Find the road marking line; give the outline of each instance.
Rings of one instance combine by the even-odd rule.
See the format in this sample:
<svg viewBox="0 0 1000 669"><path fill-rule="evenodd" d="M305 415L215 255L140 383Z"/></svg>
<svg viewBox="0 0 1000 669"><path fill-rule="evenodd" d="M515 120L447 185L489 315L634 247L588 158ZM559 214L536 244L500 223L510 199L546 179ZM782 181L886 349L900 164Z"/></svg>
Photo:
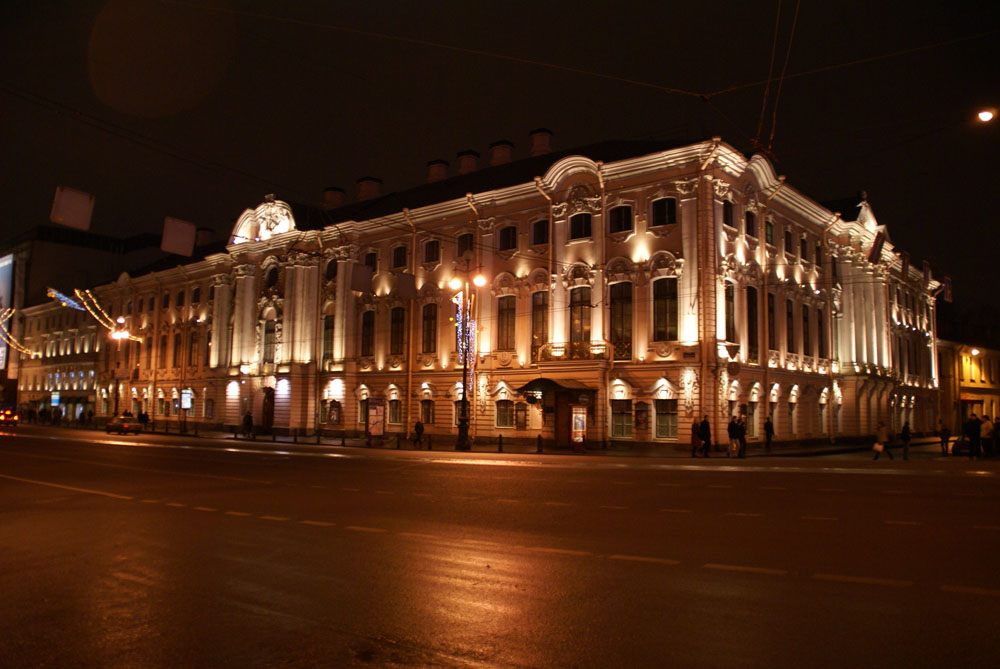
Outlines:
<svg viewBox="0 0 1000 669"><path fill-rule="evenodd" d="M166 505L171 507L180 508L185 507L186 505L182 503L172 502L167 502Z"/></svg>
<svg viewBox="0 0 1000 669"><path fill-rule="evenodd" d="M347 488L345 487L340 489L343 491L356 492L360 492L360 489L356 488Z"/></svg>
<svg viewBox="0 0 1000 669"><path fill-rule="evenodd" d="M522 502L522 500L510 498L497 498L496 501L499 502L514 503L518 503Z"/></svg>
<svg viewBox="0 0 1000 669"><path fill-rule="evenodd" d="M439 536L431 534L412 532L399 532L398 535L400 536L413 538L430 539L436 540L439 539Z"/></svg>
<svg viewBox="0 0 1000 669"><path fill-rule="evenodd" d="M140 501L143 503L150 504L160 503L159 502L159 500L149 499L144 499Z"/></svg>
<svg viewBox="0 0 1000 669"><path fill-rule="evenodd" d="M724 515L730 516L741 517L760 517L763 515L759 513L741 512L728 512Z"/></svg>
<svg viewBox="0 0 1000 669"><path fill-rule="evenodd" d="M789 571L782 569L778 569L738 565L714 563L705 563L702 568L717 570L772 575L786 575Z"/></svg>
<svg viewBox="0 0 1000 669"><path fill-rule="evenodd" d="M306 525L324 527L331 527L335 526L335 523L323 521L304 520L300 520L299 523Z"/></svg>
<svg viewBox="0 0 1000 669"><path fill-rule="evenodd" d="M819 516L800 516L800 519L806 520L825 521L835 521L839 519L837 517Z"/></svg>
<svg viewBox="0 0 1000 669"><path fill-rule="evenodd" d="M670 513L690 513L693 511L690 509L681 509L665 508L661 508L660 511Z"/></svg>
<svg viewBox="0 0 1000 669"><path fill-rule="evenodd" d="M782 486L761 486L760 489L763 490L775 490L782 491L787 490L787 488Z"/></svg>
<svg viewBox="0 0 1000 669"><path fill-rule="evenodd" d="M376 494L385 495L391 495L396 494L392 491L380 490L376 490L375 492Z"/></svg>
<svg viewBox="0 0 1000 669"><path fill-rule="evenodd" d="M381 528L375 528L363 526L347 526L343 529L360 532L377 533L384 533L388 531Z"/></svg>
<svg viewBox="0 0 1000 669"><path fill-rule="evenodd" d="M276 521L286 521L290 519L289 517L274 516L268 515L263 515L259 516L260 519Z"/></svg>
<svg viewBox="0 0 1000 669"><path fill-rule="evenodd" d="M911 491L907 490L884 490L883 493L886 494L902 495L911 493Z"/></svg>
<svg viewBox="0 0 1000 669"><path fill-rule="evenodd" d="M629 507L625 506L609 505L602 505L598 508L604 509L619 510L628 510Z"/></svg>
<svg viewBox="0 0 1000 669"><path fill-rule="evenodd" d="M69 486L47 482L29 479L0 474L0 478L21 482L77 492L102 496L118 499L132 500L133 496L122 495L96 490Z"/></svg>
<svg viewBox="0 0 1000 669"><path fill-rule="evenodd" d="M588 556L592 554L587 551L568 549L532 546L527 548L530 550L547 553L577 556Z"/></svg>
<svg viewBox="0 0 1000 669"><path fill-rule="evenodd" d="M609 559L616 560L640 562L645 562L675 566L681 563L677 560L652 557L614 554L609 556Z"/></svg>
<svg viewBox="0 0 1000 669"><path fill-rule="evenodd" d="M247 512L233 511L226 511L225 514L226 515L241 517L247 517L253 515Z"/></svg>
<svg viewBox="0 0 1000 669"><path fill-rule="evenodd" d="M711 484L706 487L711 488L728 489L733 487L732 485L722 484Z"/></svg>
<svg viewBox="0 0 1000 669"><path fill-rule="evenodd" d="M823 492L845 492L846 490L847 489L837 488L820 488L816 491Z"/></svg>
<svg viewBox="0 0 1000 669"><path fill-rule="evenodd" d="M880 585L890 587L909 587L913 585L913 581L904 580L884 579L880 578L823 573L813 574L813 578L819 580L875 585Z"/></svg>
<svg viewBox="0 0 1000 669"><path fill-rule="evenodd" d="M562 502L556 502L548 501L543 503L546 505L549 506L570 506L570 503Z"/></svg>
<svg viewBox="0 0 1000 669"><path fill-rule="evenodd" d="M919 521L914 521L892 520L885 520L884 524L897 525L916 526L924 524Z"/></svg>
<svg viewBox="0 0 1000 669"><path fill-rule="evenodd" d="M687 484L681 483L659 483L656 485L663 487L682 487L686 485Z"/></svg>
<svg viewBox="0 0 1000 669"><path fill-rule="evenodd" d="M217 508L209 507L199 506L194 508L197 510L207 512L214 512L219 510Z"/></svg>
<svg viewBox="0 0 1000 669"><path fill-rule="evenodd" d="M961 586L941 585L941 591L988 596L1000 597L1000 589L993 589L965 586Z"/></svg>
<svg viewBox="0 0 1000 669"><path fill-rule="evenodd" d="M973 527L973 529L996 530L1000 530L1000 526L992 525L977 525Z"/></svg>

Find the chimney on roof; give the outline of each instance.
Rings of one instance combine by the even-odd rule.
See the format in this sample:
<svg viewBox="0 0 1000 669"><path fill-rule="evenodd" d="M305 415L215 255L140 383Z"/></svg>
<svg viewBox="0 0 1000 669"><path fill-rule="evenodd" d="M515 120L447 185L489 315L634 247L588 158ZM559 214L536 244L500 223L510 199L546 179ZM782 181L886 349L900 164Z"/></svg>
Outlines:
<svg viewBox="0 0 1000 669"><path fill-rule="evenodd" d="M427 183L431 183L443 180L448 178L449 163L445 160L437 159L436 160L432 160L427 163L428 172L427 173Z"/></svg>
<svg viewBox="0 0 1000 669"><path fill-rule="evenodd" d="M530 132L529 135L531 141L530 156L536 156L546 154L552 151L551 144L552 131L546 128L538 128Z"/></svg>
<svg viewBox="0 0 1000 669"><path fill-rule="evenodd" d="M344 203L344 199L345 193L343 189L338 187L329 187L323 190L323 210L327 211L341 207Z"/></svg>
<svg viewBox="0 0 1000 669"><path fill-rule="evenodd" d="M373 199L378 197L380 193L380 187L382 180L375 177L368 176L357 179L358 191L357 200L361 201Z"/></svg>
<svg viewBox="0 0 1000 669"><path fill-rule="evenodd" d="M514 144L507 140L500 140L490 144L490 165L493 166L509 163L511 160L511 155Z"/></svg>
<svg viewBox="0 0 1000 669"><path fill-rule="evenodd" d="M459 161L459 174L466 174L475 171L477 168L477 163L480 156L478 152L474 150L465 150L458 153L457 157Z"/></svg>

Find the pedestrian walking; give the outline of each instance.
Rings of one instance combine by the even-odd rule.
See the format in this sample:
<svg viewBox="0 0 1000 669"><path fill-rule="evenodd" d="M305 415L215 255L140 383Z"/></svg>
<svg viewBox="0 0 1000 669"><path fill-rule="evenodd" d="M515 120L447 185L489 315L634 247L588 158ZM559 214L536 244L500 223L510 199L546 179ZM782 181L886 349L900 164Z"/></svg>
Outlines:
<svg viewBox="0 0 1000 669"><path fill-rule="evenodd" d="M729 443L727 451L727 457L731 457L739 451L739 430L736 416L732 416L727 428L727 434L729 439Z"/></svg>
<svg viewBox="0 0 1000 669"><path fill-rule="evenodd" d="M772 417L768 416L764 425L765 441L765 451L770 453L772 440L775 433Z"/></svg>
<svg viewBox="0 0 1000 669"><path fill-rule="evenodd" d="M697 453L701 446L700 431L700 422L695 418L692 423L691 432L691 458L697 457Z"/></svg>
<svg viewBox="0 0 1000 669"><path fill-rule="evenodd" d="M699 430L699 436L702 442L702 448L705 459L709 457L709 453L711 446L711 427L707 415L704 415Z"/></svg>
<svg viewBox="0 0 1000 669"><path fill-rule="evenodd" d="M252 436L253 432L253 418L251 413L249 410L245 413L242 424L244 435L248 437Z"/></svg>
<svg viewBox="0 0 1000 669"><path fill-rule="evenodd" d="M889 443L888 431L884 422L880 421L878 423L876 434L876 441L873 447L875 454L872 460L878 460L883 451L892 461L894 458L889 447L888 441Z"/></svg>
<svg viewBox="0 0 1000 669"><path fill-rule="evenodd" d="M950 429L945 425L941 419L938 420L938 434L940 438L941 454L947 455L949 451L949 442L951 434Z"/></svg>
<svg viewBox="0 0 1000 669"><path fill-rule="evenodd" d="M747 446L747 441L746 437L747 433L747 422L745 416L742 416L737 420L738 430L739 450L738 455L739 458L745 458Z"/></svg>
<svg viewBox="0 0 1000 669"><path fill-rule="evenodd" d="M422 436L424 432L424 427L421 421L418 419L414 425L414 437L413 439L415 448L419 449L422 445Z"/></svg>
<svg viewBox="0 0 1000 669"><path fill-rule="evenodd" d="M980 422L975 413L972 413L966 422L963 430L965 437L970 441L970 459L976 459L981 457L981 441Z"/></svg>
<svg viewBox="0 0 1000 669"><path fill-rule="evenodd" d="M993 437L994 425L989 416L984 415L980 424L980 437L983 455L985 457L991 457L994 453L994 441Z"/></svg>
<svg viewBox="0 0 1000 669"><path fill-rule="evenodd" d="M906 421L901 429L900 436L903 446L903 459L908 461L908 456L909 444L911 440L911 430L908 421Z"/></svg>

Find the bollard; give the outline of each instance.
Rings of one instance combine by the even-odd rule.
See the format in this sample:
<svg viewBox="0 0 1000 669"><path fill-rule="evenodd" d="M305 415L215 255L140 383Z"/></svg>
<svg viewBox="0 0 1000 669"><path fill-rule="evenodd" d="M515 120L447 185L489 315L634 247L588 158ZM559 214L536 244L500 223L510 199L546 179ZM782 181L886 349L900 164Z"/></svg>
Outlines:
<svg viewBox="0 0 1000 669"><path fill-rule="evenodd" d="M397 433L396 438L396 448L398 451L401 447L400 434Z"/></svg>
<svg viewBox="0 0 1000 669"><path fill-rule="evenodd" d="M341 447L347 446L346 445L346 432L343 432L341 436Z"/></svg>
<svg viewBox="0 0 1000 669"><path fill-rule="evenodd" d="M542 453L543 451L543 447L542 436L539 434L537 437L537 448L536 452L538 453Z"/></svg>
<svg viewBox="0 0 1000 669"><path fill-rule="evenodd" d="M432 450L432 445L431 440L432 438L430 434L428 434L427 439L427 448L429 451Z"/></svg>
<svg viewBox="0 0 1000 669"><path fill-rule="evenodd" d="M293 436L293 443L297 445L298 428L294 428L292 436Z"/></svg>
<svg viewBox="0 0 1000 669"><path fill-rule="evenodd" d="M498 452L502 453L503 451L503 439L502 435L498 435Z"/></svg>
<svg viewBox="0 0 1000 669"><path fill-rule="evenodd" d="M319 445L320 443L320 434L321 434L319 429L317 429L316 432L316 444Z"/></svg>

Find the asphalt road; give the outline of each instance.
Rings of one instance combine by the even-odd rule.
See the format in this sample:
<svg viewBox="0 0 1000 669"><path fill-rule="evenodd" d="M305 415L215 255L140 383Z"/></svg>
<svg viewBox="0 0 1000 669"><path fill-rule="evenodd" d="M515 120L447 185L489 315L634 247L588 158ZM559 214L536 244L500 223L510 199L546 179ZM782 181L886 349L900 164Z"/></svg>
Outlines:
<svg viewBox="0 0 1000 669"><path fill-rule="evenodd" d="M0 439L0 666L482 666L525 667L748 666L995 666L1000 659L1000 465L956 458L873 462L865 455L802 459L664 461L608 457L395 452L342 449L271 452L267 446L164 437L107 437L98 433L32 429Z"/></svg>

